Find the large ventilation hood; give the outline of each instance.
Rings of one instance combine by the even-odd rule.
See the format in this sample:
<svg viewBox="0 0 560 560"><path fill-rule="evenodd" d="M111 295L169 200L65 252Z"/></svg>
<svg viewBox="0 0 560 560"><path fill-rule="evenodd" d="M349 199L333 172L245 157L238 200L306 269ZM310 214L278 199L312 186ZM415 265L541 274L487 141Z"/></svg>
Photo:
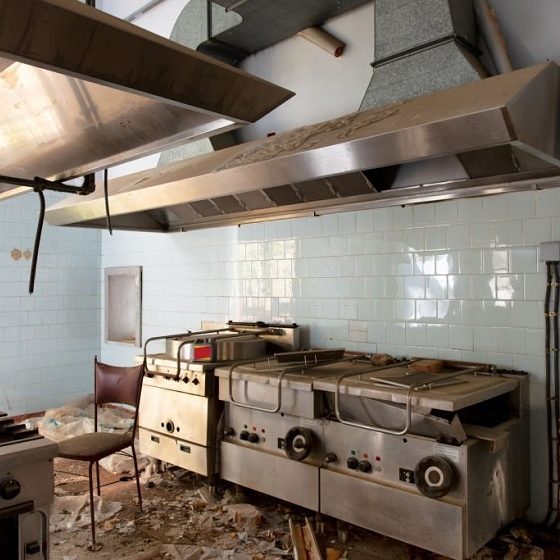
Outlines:
<svg viewBox="0 0 560 560"><path fill-rule="evenodd" d="M115 180L110 185L110 205L114 227L137 230L175 231L371 207L413 203L503 192L560 180L559 126L560 70L554 63L549 63L474 82L400 103L356 113L334 120L298 129L260 141L252 142ZM101 192L85 197L71 196L51 207L47 213L48 223L55 225L104 227L105 208Z"/></svg>
<svg viewBox="0 0 560 560"><path fill-rule="evenodd" d="M30 180L37 176L53 180L62 180L78 176L189 140L225 131L256 120L292 96L291 92L153 34L73 0L0 0L0 100L2 108L0 123L0 174ZM29 189L0 184L0 199Z"/></svg>

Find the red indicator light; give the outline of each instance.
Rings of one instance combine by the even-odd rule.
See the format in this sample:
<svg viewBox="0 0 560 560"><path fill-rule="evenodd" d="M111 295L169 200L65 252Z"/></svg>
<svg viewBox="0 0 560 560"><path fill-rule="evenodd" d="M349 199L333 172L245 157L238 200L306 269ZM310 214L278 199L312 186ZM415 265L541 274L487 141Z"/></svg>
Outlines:
<svg viewBox="0 0 560 560"><path fill-rule="evenodd" d="M381 461L381 458L378 456L376 456L375 459L377 461Z"/></svg>
<svg viewBox="0 0 560 560"><path fill-rule="evenodd" d="M195 345L193 349L193 358L195 361L206 360L212 360L212 345Z"/></svg>

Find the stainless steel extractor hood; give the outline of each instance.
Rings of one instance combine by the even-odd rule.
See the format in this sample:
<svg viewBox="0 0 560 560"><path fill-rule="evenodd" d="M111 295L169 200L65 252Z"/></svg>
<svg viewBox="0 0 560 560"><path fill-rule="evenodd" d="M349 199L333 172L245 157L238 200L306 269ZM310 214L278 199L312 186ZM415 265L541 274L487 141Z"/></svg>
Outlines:
<svg viewBox="0 0 560 560"><path fill-rule="evenodd" d="M0 123L0 174L30 180L37 176L53 180L62 180L78 176L183 142L221 132L255 121L292 96L289 91L146 31L73 0L0 0L0 101L2 108ZM0 184L0 198L13 195L28 189Z"/></svg>
<svg viewBox="0 0 560 560"><path fill-rule="evenodd" d="M559 117L560 89L560 67L549 63L485 79L380 108L363 111L259 141L252 142L115 180L110 185L110 204L114 227L139 230L174 231L370 207L414 203L501 192L560 180ZM101 192L86 197L70 196L46 211L49 224L105 227L105 208Z"/></svg>

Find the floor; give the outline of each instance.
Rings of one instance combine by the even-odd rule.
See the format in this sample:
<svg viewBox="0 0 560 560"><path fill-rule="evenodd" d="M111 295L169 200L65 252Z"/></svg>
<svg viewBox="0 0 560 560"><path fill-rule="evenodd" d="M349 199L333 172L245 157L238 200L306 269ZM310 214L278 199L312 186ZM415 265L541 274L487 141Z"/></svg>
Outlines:
<svg viewBox="0 0 560 560"><path fill-rule="evenodd" d="M82 507L79 516L74 506L84 506L88 487L85 464L56 458L55 493L57 497L52 522L57 530L51 533L51 560L213 560L217 559L240 560L277 560L292 558L288 519L304 524L306 516L312 518L323 557L329 560L446 560L445 558L376 534L326 518L317 522L310 512L251 491L236 489L226 483L220 484L215 497L209 495L202 479L191 473L179 469L153 475L142 483L143 513L138 508L135 482L126 476L113 475L101 469L102 492L101 515L96 524L99 549L95 553L87 550L90 542L89 509ZM472 560L502 559L507 560L560 560L560 546L555 536L517 527L476 554Z"/></svg>

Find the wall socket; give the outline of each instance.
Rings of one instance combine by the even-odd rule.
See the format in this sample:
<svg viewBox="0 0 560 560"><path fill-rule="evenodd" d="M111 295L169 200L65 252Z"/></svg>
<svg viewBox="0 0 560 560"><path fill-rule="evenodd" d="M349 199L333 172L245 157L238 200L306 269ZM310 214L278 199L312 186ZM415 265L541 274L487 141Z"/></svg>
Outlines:
<svg viewBox="0 0 560 560"><path fill-rule="evenodd" d="M542 262L560 261L560 244L559 240L554 242L545 242L540 244L539 261Z"/></svg>

